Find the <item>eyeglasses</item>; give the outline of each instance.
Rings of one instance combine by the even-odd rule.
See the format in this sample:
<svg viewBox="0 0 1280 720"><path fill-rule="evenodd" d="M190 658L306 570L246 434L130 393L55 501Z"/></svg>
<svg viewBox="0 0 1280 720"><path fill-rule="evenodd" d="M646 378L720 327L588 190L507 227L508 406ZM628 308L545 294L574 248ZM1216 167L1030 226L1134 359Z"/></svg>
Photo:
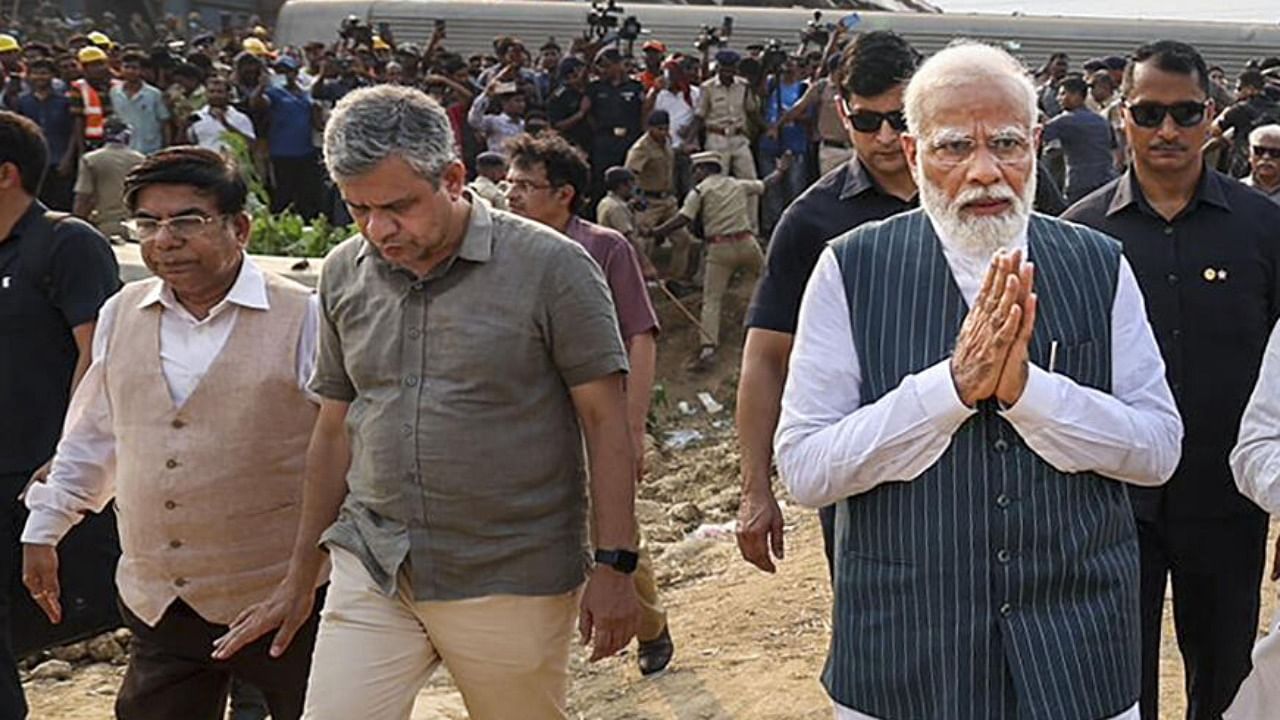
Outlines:
<svg viewBox="0 0 1280 720"><path fill-rule="evenodd" d="M929 152L939 164L952 167L971 161L978 148L978 142L970 138L956 138L939 141L929 146ZM1022 138L1011 136L998 136L988 140L985 145L988 151L999 165L1016 165L1027 161L1031 155L1029 142Z"/></svg>
<svg viewBox="0 0 1280 720"><path fill-rule="evenodd" d="M903 111L899 110L883 113L864 109L853 111L846 102L844 109L850 123L856 131L864 133L874 133L880 130L884 122L888 122L891 128L899 133L907 130L907 123Z"/></svg>
<svg viewBox="0 0 1280 720"><path fill-rule="evenodd" d="M1181 127L1192 127L1198 125L1204 120L1207 101L1187 101L1168 105L1156 103L1125 103L1125 107L1129 110L1130 115L1136 125L1145 128L1154 128L1162 125L1167 115L1171 116L1176 124Z"/></svg>
<svg viewBox="0 0 1280 720"><path fill-rule="evenodd" d="M218 221L222 216L214 217L190 214L177 216L165 219L147 218L131 218L122 223L131 233L135 238L141 241L147 241L156 238L162 228L167 228L172 236L179 239L191 239L197 236L208 226Z"/></svg>
<svg viewBox="0 0 1280 720"><path fill-rule="evenodd" d="M549 183L535 183L530 181L516 179L518 180L508 180L509 191L516 191L522 193L527 193L536 190L550 189L553 185Z"/></svg>
<svg viewBox="0 0 1280 720"><path fill-rule="evenodd" d="M1268 158L1276 160L1280 160L1280 148L1273 147L1253 146L1251 149L1253 155L1260 158Z"/></svg>

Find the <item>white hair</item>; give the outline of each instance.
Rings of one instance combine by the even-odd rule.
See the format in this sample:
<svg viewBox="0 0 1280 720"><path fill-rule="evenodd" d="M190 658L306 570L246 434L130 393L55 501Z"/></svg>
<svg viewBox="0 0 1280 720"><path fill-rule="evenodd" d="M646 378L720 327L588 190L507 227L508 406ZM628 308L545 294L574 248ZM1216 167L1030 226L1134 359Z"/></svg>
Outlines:
<svg viewBox="0 0 1280 720"><path fill-rule="evenodd" d="M425 179L435 184L449 165L457 159L453 133L447 113L437 102L418 89L385 84L351 91L337 104L324 130L324 160L330 175L336 178L350 178L368 173L388 157L399 156Z"/></svg>
<svg viewBox="0 0 1280 720"><path fill-rule="evenodd" d="M1249 134L1248 141L1251 146L1257 145L1265 140L1269 140L1280 143L1280 124L1273 124L1258 126Z"/></svg>
<svg viewBox="0 0 1280 720"><path fill-rule="evenodd" d="M1004 50L987 44L962 39L954 42L925 61L911 78L904 95L904 106L909 132L921 138L930 125L930 114L934 109L934 101L944 89L1002 78L1010 80L1025 96L1028 127L1033 126L1038 119L1038 99L1035 87L1021 64Z"/></svg>

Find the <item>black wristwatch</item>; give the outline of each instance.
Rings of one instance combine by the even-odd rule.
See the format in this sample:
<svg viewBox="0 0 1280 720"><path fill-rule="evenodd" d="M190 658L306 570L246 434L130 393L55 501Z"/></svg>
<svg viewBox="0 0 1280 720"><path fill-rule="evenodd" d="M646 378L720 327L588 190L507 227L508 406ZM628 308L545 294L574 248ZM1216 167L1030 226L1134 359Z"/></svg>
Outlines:
<svg viewBox="0 0 1280 720"><path fill-rule="evenodd" d="M606 565L623 574L630 574L635 571L638 563L638 553L627 550L612 550L596 549L594 559L597 564Z"/></svg>

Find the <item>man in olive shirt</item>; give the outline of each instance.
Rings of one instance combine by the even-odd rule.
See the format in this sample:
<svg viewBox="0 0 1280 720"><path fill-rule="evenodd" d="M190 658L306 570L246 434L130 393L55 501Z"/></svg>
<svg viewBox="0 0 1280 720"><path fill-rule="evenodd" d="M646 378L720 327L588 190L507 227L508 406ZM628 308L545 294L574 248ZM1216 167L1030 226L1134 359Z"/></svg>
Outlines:
<svg viewBox="0 0 1280 720"><path fill-rule="evenodd" d="M637 190L644 199L646 207L636 215L637 231L646 236L679 212L679 204L675 196L675 152L670 143L670 118L666 111L656 110L648 117L646 133L640 137L627 153L626 166L636 177ZM681 229L668 236L672 246L671 258L667 270L669 278L681 281L686 280L691 273L690 258L696 239L686 229ZM646 247L646 255L653 249Z"/></svg>
<svg viewBox="0 0 1280 720"><path fill-rule="evenodd" d="M218 643L218 654L228 654L279 624L275 651L283 651L304 616L326 546L332 557L333 575L314 655L305 716L310 719L408 720L415 696L439 663L446 664L475 720L565 719L570 636L580 599L583 640L595 639L593 660L623 648L635 633L638 610L631 573L635 568L634 471L623 383L628 361L602 271L582 247L548 228L469 200L448 117L441 106L416 89L385 85L354 91L338 103L325 131L325 161L361 232L328 255L320 281L321 324L317 367L311 387L323 399L308 455L303 514L289 575L270 599L247 612ZM587 549L588 489L597 550L593 569Z"/></svg>

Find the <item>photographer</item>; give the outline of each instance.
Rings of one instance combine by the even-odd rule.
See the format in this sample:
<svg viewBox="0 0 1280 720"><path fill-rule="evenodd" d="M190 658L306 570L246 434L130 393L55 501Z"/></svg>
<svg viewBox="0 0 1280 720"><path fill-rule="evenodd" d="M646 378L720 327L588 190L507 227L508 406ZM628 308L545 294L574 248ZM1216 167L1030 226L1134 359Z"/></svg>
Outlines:
<svg viewBox="0 0 1280 720"><path fill-rule="evenodd" d="M797 105L808 89L808 83L802 78L798 60L794 55L783 56L777 70L767 76L763 110L766 129L759 142L759 157L760 173L770 175L783 155L790 155L792 159L782 181L764 192L762 226L764 234L770 235L782 212L807 186L808 176L807 162L809 142L809 134L806 125L811 113L800 115L789 112Z"/></svg>

